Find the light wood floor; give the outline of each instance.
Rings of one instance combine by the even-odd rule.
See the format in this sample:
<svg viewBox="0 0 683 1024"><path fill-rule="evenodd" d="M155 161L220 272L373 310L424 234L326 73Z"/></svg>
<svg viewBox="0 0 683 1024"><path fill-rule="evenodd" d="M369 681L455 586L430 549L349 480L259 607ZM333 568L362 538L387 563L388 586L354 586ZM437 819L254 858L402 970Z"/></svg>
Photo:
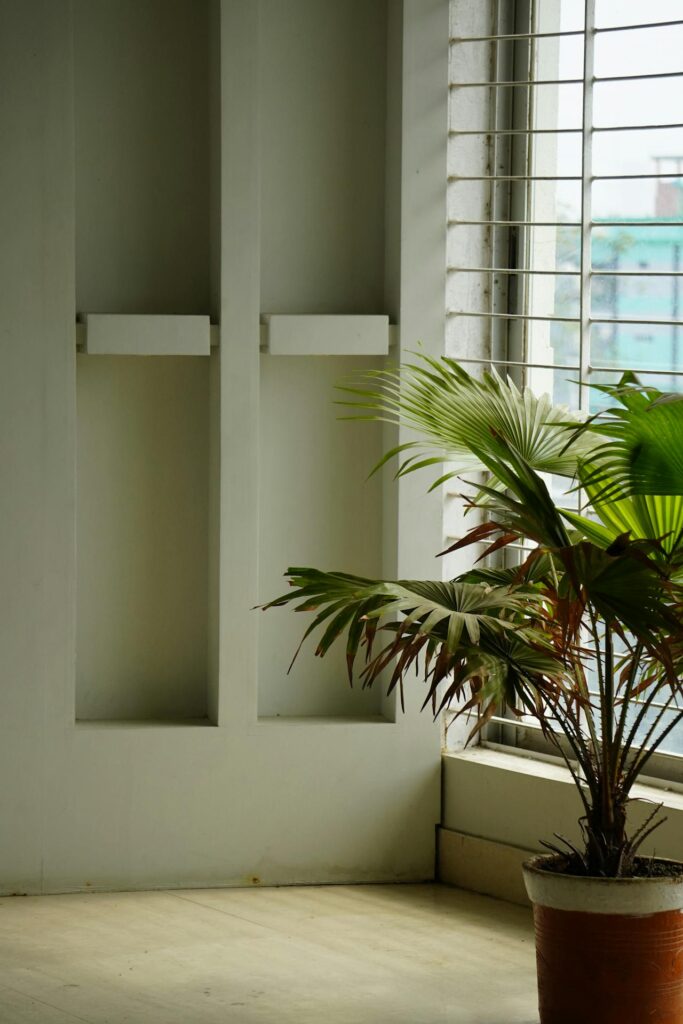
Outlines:
<svg viewBox="0 0 683 1024"><path fill-rule="evenodd" d="M534 1024L537 1020L531 915L522 908L438 885L408 886L354 886L68 895L0 899L0 1023L5 1024L208 1024L446 1024Z"/></svg>

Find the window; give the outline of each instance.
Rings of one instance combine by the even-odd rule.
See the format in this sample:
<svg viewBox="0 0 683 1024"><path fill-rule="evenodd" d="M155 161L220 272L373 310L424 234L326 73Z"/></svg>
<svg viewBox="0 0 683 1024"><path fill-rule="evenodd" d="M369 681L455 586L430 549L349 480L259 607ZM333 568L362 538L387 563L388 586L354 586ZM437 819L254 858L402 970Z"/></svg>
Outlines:
<svg viewBox="0 0 683 1024"><path fill-rule="evenodd" d="M451 0L449 139L449 196L447 352L472 368L494 366L570 407L597 412L602 397L585 384L616 381L624 369L636 370L642 381L673 392L683 389L683 126L679 103L683 78L683 13L679 0L548 0L489 0L480 4ZM500 722L497 738L525 745L534 742L532 726L516 727ZM455 539L463 527L457 495L451 494L446 503L447 532ZM679 756L683 778L683 726L670 734L667 753Z"/></svg>

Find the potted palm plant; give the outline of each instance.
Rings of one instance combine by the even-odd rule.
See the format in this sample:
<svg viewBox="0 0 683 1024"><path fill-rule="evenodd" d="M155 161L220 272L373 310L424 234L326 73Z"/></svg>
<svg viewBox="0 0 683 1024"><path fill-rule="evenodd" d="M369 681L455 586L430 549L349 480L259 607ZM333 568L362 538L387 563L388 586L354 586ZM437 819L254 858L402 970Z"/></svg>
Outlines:
<svg viewBox="0 0 683 1024"><path fill-rule="evenodd" d="M533 716L568 768L582 801L582 844L548 843L550 853L528 861L523 869L536 920L541 1024L683 1023L683 865L638 855L643 843L662 820L657 812L635 831L628 826L630 792L652 756L683 717L680 676L683 647L681 580L683 576L683 403L625 377L618 386L602 388L609 408L584 422L492 373L476 380L451 359L424 359L399 369L376 372L357 387L344 389L355 416L387 420L415 430L415 438L386 455L400 458L399 474L446 462L451 466L432 486L457 475L478 522L450 550L476 544L500 564L472 568L452 581L376 580L310 568L289 568L290 590L264 607L294 606L298 612L315 612L303 638L320 628L316 654L323 657L336 639L345 634L349 679L360 656L363 687L386 678L389 691L402 691L408 671L421 665L426 703L435 714L446 708L474 717L473 737L494 714ZM553 499L547 475L565 479L564 497ZM580 489L581 505L566 499Z"/></svg>

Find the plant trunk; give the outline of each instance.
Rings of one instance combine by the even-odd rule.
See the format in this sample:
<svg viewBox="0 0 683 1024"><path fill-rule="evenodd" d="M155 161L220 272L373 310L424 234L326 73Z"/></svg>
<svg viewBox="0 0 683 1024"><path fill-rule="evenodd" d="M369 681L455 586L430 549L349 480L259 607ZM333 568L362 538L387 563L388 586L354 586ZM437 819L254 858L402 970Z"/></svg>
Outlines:
<svg viewBox="0 0 683 1024"><path fill-rule="evenodd" d="M628 854L629 847L626 831L626 799L620 794L615 794L605 782L601 797L591 809L586 826L587 840L586 861L587 875L598 877L618 877L631 874L632 859Z"/></svg>

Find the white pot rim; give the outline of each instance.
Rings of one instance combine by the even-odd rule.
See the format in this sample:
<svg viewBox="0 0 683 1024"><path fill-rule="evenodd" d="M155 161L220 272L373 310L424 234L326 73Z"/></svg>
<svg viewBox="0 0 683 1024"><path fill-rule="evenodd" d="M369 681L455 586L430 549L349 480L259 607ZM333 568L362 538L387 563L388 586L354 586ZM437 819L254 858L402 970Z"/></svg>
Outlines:
<svg viewBox="0 0 683 1024"><path fill-rule="evenodd" d="M523 866L524 881L530 900L537 905L557 910L626 916L649 916L658 913L676 911L683 913L683 877L627 878L610 878L573 876L547 870L543 865L552 859L552 855L540 855L527 860Z"/></svg>

